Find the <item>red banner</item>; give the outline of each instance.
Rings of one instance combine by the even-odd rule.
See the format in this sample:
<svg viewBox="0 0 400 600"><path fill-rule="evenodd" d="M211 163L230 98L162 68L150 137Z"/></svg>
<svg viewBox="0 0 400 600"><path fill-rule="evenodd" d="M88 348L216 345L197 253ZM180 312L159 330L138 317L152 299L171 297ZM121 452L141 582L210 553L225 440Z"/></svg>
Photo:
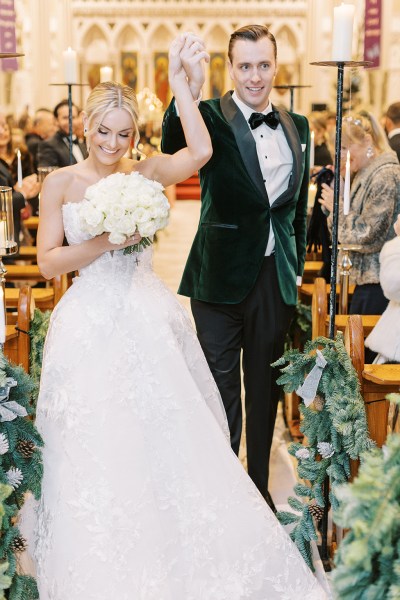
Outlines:
<svg viewBox="0 0 400 600"><path fill-rule="evenodd" d="M382 15L382 0L365 0L365 26L364 49L364 60L373 63L366 68L377 68L380 66L381 50L381 37Z"/></svg>
<svg viewBox="0 0 400 600"><path fill-rule="evenodd" d="M0 0L0 52L7 53L12 53L16 52L16 39L15 26L16 18L14 4L14 0ZM5 71L14 71L18 69L17 58L10 58L8 59L1 59L1 69Z"/></svg>

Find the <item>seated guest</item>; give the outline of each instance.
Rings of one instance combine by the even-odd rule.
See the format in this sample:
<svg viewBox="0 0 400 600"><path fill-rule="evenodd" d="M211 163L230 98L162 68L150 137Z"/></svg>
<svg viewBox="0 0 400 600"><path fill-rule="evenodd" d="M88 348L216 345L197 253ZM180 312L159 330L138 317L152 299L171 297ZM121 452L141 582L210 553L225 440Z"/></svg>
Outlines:
<svg viewBox="0 0 400 600"><path fill-rule="evenodd" d="M25 139L27 147L32 159L33 167L34 171L37 172L38 163L37 160L38 147L40 142L47 140L54 135L56 128L53 112L46 108L40 108L35 113L32 128L30 132L26 134Z"/></svg>
<svg viewBox="0 0 400 600"><path fill-rule="evenodd" d="M400 216L399 214L394 227L396 233L396 237L384 244L380 254L380 282L384 293L389 302L388 306L379 321L365 341L365 346L378 354L374 362L377 363L400 363Z"/></svg>
<svg viewBox="0 0 400 600"><path fill-rule="evenodd" d="M54 135L47 140L40 143L38 150L38 167L47 166L64 167L70 165L69 137L69 109L67 100L64 100L57 104L54 110L54 118L58 129ZM83 161L87 156L87 151L85 142L78 139L76 133L78 126L78 117L79 111L77 106L73 104L72 109L72 113L73 147L72 164Z"/></svg>
<svg viewBox="0 0 400 600"><path fill-rule="evenodd" d="M326 117L323 113L315 112L310 114L308 118L311 132L314 132L314 166L319 167L331 165L333 161L330 146L330 142L327 130Z"/></svg>
<svg viewBox="0 0 400 600"><path fill-rule="evenodd" d="M385 124L385 129L387 133L390 147L395 151L400 162L400 102L397 102L390 105L386 113Z"/></svg>
<svg viewBox="0 0 400 600"><path fill-rule="evenodd" d="M350 193L350 213L344 217L342 198L340 204L338 238L341 244L356 244L362 246L358 252L349 252L352 264L350 275L351 280L356 286L350 306L350 314L382 314L388 302L383 293L379 280L379 254L384 243L395 236L393 226L400 211L400 166L396 156L390 148L383 130L371 113L362 112L356 115L343 119L342 140L342 154L341 167L345 167L347 151L350 150L350 169L353 176ZM318 200L325 209L329 211L328 225L332 225L333 189L326 184L322 184L322 197Z"/></svg>
<svg viewBox="0 0 400 600"><path fill-rule="evenodd" d="M21 212L26 210L27 201L37 196L40 187L35 174L31 174L23 178L21 188L17 187L17 159L14 151L10 150L11 136L10 130L5 116L0 110L0 185L13 188L14 239L18 244L21 228ZM27 161L22 164L29 170ZM30 159L28 152L23 154Z"/></svg>

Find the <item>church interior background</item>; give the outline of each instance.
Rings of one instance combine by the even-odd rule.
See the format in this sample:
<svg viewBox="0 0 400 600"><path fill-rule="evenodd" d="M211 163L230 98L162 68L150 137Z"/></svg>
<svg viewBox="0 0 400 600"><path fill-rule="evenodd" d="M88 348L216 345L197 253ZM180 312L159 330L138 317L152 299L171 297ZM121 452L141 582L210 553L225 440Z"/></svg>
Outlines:
<svg viewBox="0 0 400 600"><path fill-rule="evenodd" d="M235 29L249 23L267 24L277 39L279 69L275 85L309 85L294 92L294 110L307 115L312 109L323 107L336 110L336 72L328 67L310 66L311 61L330 60L333 8L338 2L333 0L15 0L17 47L25 56L18 60L18 70L14 72L0 72L0 104L18 115L44 106L51 108L66 95L66 88L49 84L63 82L63 51L69 46L77 52L81 87L74 87L73 100L82 107L90 90L99 80L101 67L107 65L113 69L114 79L129 84L139 93L148 88L155 93L165 108L170 98L167 73L167 55L169 43L181 31L193 31L204 39L211 57L203 97L219 96L231 87L226 64L226 53L230 33ZM354 109L361 103L379 116L390 103L398 100L400 85L400 0L383 0L380 67L376 69L346 69L345 88L352 90L351 104ZM363 59L364 0L352 0L356 7L356 16L353 55L354 60ZM274 103L290 108L290 92L286 89L275 89L271 97ZM162 114L162 106L151 116Z"/></svg>

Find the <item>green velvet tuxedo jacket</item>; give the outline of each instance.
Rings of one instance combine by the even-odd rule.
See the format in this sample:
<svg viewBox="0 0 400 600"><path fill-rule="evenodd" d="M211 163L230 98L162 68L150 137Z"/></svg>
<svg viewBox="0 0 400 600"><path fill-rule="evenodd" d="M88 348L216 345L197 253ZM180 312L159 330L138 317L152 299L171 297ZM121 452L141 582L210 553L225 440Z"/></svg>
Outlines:
<svg viewBox="0 0 400 600"><path fill-rule="evenodd" d="M201 195L201 212L199 226L184 271L178 293L203 301L232 304L238 303L246 297L254 285L262 265L271 226L275 236L275 256L280 290L284 303L295 306L297 299L296 277L303 274L306 249L306 219L309 173L309 145L310 139L308 123L305 117L278 109L282 127L293 155L293 167L288 187L270 206L258 159L255 141L247 122L231 96L230 91L221 98L201 102L199 107L211 137L213 148L213 157L200 171ZM187 145L173 100L164 115L162 148L163 152L172 153Z"/></svg>

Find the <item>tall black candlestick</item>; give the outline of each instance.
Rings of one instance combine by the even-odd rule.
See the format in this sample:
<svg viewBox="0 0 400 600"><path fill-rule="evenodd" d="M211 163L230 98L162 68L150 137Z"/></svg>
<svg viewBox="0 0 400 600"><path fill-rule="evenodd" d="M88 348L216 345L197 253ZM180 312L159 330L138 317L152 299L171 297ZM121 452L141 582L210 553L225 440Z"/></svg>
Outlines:
<svg viewBox="0 0 400 600"><path fill-rule="evenodd" d="M340 170L342 126L343 92L344 66L348 66L352 67L369 65L369 62L361 61L324 61L322 62L311 62L312 65L335 67L338 69L337 90L336 127L335 150L335 166L333 213L332 237L331 279L330 284L329 315L329 338L334 340L335 332L336 300L337 265L338 245L339 198L340 192ZM328 546L328 521L329 499L329 478L327 477L324 483L324 513L321 522L321 545L320 554L322 562L326 571L331 571L331 565Z"/></svg>

